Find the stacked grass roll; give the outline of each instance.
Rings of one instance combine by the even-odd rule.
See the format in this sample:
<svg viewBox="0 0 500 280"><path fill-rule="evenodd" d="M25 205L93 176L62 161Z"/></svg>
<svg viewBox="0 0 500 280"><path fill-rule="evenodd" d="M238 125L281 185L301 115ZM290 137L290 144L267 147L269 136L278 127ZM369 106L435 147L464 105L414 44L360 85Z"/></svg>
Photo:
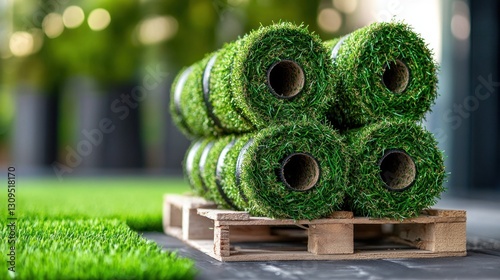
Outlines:
<svg viewBox="0 0 500 280"><path fill-rule="evenodd" d="M321 42L316 35L310 34L305 27L282 23L260 28L208 55L203 59L180 72L172 87L171 110L175 123L193 142L186 155L184 162L185 173L195 193L217 203L220 207L247 211L252 215L278 218L313 219L329 217L334 210L347 209L358 215L401 219L416 216L425 208L433 205L443 190L444 173L443 156L433 136L418 123L429 110L437 95L437 65L423 40L404 23L392 22L373 24L331 41Z"/></svg>
<svg viewBox="0 0 500 280"><path fill-rule="evenodd" d="M352 158L349 177L350 181L346 191L349 209L354 211L357 215L373 217L385 217L399 219L418 216L421 210L435 204L437 199L444 190L443 185L445 174L443 156L433 135L418 124L410 121L400 120L380 121L348 132L346 137L349 144Z"/></svg>
<svg viewBox="0 0 500 280"><path fill-rule="evenodd" d="M334 69L333 76L338 99L333 104L328 115L330 122L346 136L352 159L349 174L349 185L346 189L347 198L345 207L359 215L373 217L385 217L399 219L417 216L423 209L434 205L442 192L445 173L443 154L438 148L435 138L418 123L430 109L437 96L437 66L432 57L432 53L428 48L423 39L404 23L392 22L390 23L376 23L362 28L339 38L324 43L330 49L330 55Z"/></svg>
<svg viewBox="0 0 500 280"><path fill-rule="evenodd" d="M402 119L414 121L421 120L434 102L437 96L437 66L433 59L432 54L422 38L407 25L402 23L376 23L360 29L340 38L325 42L329 49L334 68L333 76L336 90L339 94L338 99L330 109L329 119L335 127L344 130L361 127L367 124L386 119Z"/></svg>
<svg viewBox="0 0 500 280"><path fill-rule="evenodd" d="M333 84L332 67L327 49L317 35L309 33L305 27L286 23L281 23L257 29L236 41L225 45L222 49L207 55L204 59L185 69L177 77L172 88L171 110L175 123L187 136L194 138L246 133L267 127L272 123L280 123L284 121L294 121L300 118L317 119L324 118L332 100Z"/></svg>
<svg viewBox="0 0 500 280"><path fill-rule="evenodd" d="M225 207L248 211L254 215L300 219L312 219L327 216L336 210L340 210L344 198L349 160L343 137L334 130L317 122L300 122L270 127L238 137L225 137L217 139L209 152L205 167L201 172L193 171L188 176L199 176L211 194L208 198Z"/></svg>

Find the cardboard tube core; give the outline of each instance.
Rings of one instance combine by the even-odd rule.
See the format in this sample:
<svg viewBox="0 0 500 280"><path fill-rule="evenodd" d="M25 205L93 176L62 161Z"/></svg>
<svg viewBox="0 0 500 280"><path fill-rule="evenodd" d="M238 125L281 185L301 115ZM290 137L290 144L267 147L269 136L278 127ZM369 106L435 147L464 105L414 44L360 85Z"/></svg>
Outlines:
<svg viewBox="0 0 500 280"><path fill-rule="evenodd" d="M410 72L408 68L405 63L400 60L397 60L388 64L385 68L382 79L384 84L391 92L396 93L401 93L405 91L408 85L410 78Z"/></svg>
<svg viewBox="0 0 500 280"><path fill-rule="evenodd" d="M320 172L320 168L318 163L314 157L308 154L304 153L292 153L286 157L282 164L280 172L281 181L288 187L296 191L305 191L310 189L314 187L319 180Z"/></svg>
<svg viewBox="0 0 500 280"><path fill-rule="evenodd" d="M305 76L303 71L300 65L294 61L290 60L282 60L275 63L268 69L267 76L267 81L268 85L271 90L277 97L285 99L291 98L299 94L304 86L305 80Z"/></svg>
<svg viewBox="0 0 500 280"><path fill-rule="evenodd" d="M401 150L391 150L386 152L379 162L380 172L380 176L386 187L390 190L401 191L411 186L414 182L416 178L416 174L417 170L414 162L410 155L408 155L405 151Z"/></svg>

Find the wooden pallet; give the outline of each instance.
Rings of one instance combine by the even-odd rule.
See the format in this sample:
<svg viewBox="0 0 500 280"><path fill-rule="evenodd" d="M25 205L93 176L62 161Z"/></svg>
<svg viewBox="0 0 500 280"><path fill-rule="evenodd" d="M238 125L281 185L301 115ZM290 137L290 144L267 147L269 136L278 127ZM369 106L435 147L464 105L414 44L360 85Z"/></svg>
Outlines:
<svg viewBox="0 0 500 280"><path fill-rule="evenodd" d="M182 240L219 261L258 261L281 260L338 260L404 258L428 258L466 255L466 212L462 210L442 210L434 209L424 210L420 217L403 220L375 219L353 216L352 212L337 211L328 219L307 220L273 219L261 217L252 217L246 212L217 209L214 203L201 198L177 195L166 195L164 201L163 224L165 232Z"/></svg>

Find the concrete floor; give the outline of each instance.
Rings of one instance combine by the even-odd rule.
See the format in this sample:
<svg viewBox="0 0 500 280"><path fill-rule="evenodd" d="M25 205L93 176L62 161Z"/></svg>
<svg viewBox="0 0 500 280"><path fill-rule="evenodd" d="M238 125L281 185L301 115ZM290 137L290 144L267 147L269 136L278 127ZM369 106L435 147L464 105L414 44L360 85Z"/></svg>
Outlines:
<svg viewBox="0 0 500 280"><path fill-rule="evenodd" d="M446 198L438 203L434 208L452 209L462 209L467 210L467 242L468 253L466 257L422 259L395 259L373 260L343 261L277 261L255 262L220 262L174 238L161 233L143 233L144 238L156 241L163 249L176 251L181 255L195 260L199 273L196 279L305 279L309 280L314 279L500 279L500 205L490 202Z"/></svg>

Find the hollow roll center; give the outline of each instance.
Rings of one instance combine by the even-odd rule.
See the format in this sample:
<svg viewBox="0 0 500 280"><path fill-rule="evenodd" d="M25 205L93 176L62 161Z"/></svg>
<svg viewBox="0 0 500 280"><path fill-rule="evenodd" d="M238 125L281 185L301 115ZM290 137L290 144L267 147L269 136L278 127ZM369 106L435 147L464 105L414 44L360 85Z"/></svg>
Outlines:
<svg viewBox="0 0 500 280"><path fill-rule="evenodd" d="M380 168L380 173L382 181L383 181L388 189L393 190L402 190L412 185L415 180L416 176L416 168L415 164L413 160L405 151L399 150L391 150L384 155L379 164Z"/></svg>
<svg viewBox="0 0 500 280"><path fill-rule="evenodd" d="M267 76L267 82L272 92L276 95L281 98L291 98L299 94L304 86L305 80L305 76L303 71L299 64L294 61L290 60L282 60L275 63L268 69Z"/></svg>
<svg viewBox="0 0 500 280"><path fill-rule="evenodd" d="M390 63L386 67L383 74L383 83L391 92L396 93L401 93L407 88L410 78L410 72L408 68L405 63L400 60L395 61Z"/></svg>
<svg viewBox="0 0 500 280"><path fill-rule="evenodd" d="M292 153L283 161L281 169L281 180L290 188L297 191L305 191L310 189L315 186L319 179L320 172L320 168L315 158L310 155L303 153Z"/></svg>

